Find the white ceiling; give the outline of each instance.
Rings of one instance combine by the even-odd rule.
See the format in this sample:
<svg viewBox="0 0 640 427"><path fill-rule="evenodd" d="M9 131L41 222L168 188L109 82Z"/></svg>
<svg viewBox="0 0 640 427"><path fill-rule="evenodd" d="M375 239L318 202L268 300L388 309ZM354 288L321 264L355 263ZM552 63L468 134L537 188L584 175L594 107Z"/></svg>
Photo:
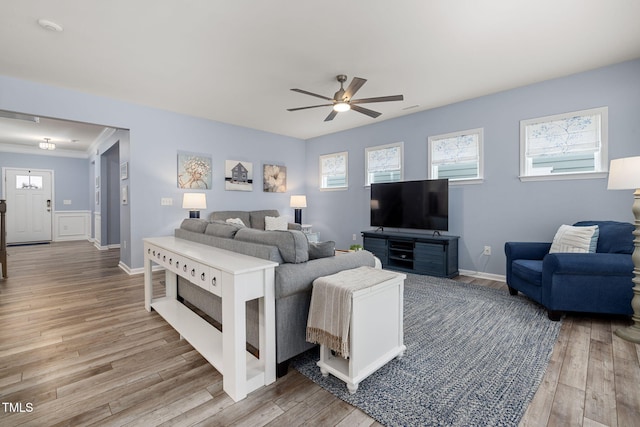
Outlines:
<svg viewBox="0 0 640 427"><path fill-rule="evenodd" d="M391 1L387 0L313 1L287 0L254 1L194 0L19 0L0 3L0 74L304 139L327 134L471 98L640 57L640 0L435 0ZM365 105L383 114L376 119L351 111L339 114L333 121L323 122L331 107L288 112L287 108L323 104L322 100L289 90L298 88L331 97L339 86L334 77L339 73L369 79L355 98L404 94L404 101ZM39 18L51 20L65 28L61 33L47 31L36 24Z"/></svg>

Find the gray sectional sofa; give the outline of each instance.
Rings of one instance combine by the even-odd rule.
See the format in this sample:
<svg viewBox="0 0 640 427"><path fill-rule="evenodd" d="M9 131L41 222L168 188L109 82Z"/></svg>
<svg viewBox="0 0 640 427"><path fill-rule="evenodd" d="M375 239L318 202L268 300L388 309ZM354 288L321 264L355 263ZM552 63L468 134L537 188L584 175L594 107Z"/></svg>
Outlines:
<svg viewBox="0 0 640 427"><path fill-rule="evenodd" d="M265 231L265 216L279 217L277 209L256 211L225 211L212 213L209 219L185 219L175 233L177 237L260 258L278 262L279 266L275 268L276 354L279 376L286 374L288 360L314 346L305 340L312 284L316 278L363 266L376 266L376 259L370 252L362 251L343 254L335 256L335 242L309 243L297 224L289 224L288 231ZM178 280L178 296L198 308L217 321L221 320L220 298L184 280ZM247 303L247 341L252 346L258 349L257 314L257 300ZM226 221L240 218L245 226L240 226Z"/></svg>

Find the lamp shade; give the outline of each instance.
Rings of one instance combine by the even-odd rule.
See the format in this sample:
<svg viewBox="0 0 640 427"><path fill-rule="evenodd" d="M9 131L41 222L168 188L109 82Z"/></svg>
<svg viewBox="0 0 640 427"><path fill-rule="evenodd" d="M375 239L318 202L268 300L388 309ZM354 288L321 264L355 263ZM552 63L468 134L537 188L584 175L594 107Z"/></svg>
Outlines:
<svg viewBox="0 0 640 427"><path fill-rule="evenodd" d="M303 208L307 207L306 199L306 195L292 195L290 199L290 207L297 208Z"/></svg>
<svg viewBox="0 0 640 427"><path fill-rule="evenodd" d="M640 189L640 156L631 157L615 159L610 162L608 185L608 190Z"/></svg>
<svg viewBox="0 0 640 427"><path fill-rule="evenodd" d="M183 198L182 209L188 209L192 210L207 209L206 201L206 197L205 193L184 193Z"/></svg>

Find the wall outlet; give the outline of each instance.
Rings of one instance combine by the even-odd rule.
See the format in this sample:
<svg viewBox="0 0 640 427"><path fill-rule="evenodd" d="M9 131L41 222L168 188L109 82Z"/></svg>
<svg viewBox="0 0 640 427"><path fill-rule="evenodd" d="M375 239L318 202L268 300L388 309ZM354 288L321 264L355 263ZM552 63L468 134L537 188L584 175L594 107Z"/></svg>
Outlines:
<svg viewBox="0 0 640 427"><path fill-rule="evenodd" d="M353 234L352 236L352 240L355 241L357 240L357 238L356 234Z"/></svg>
<svg viewBox="0 0 640 427"><path fill-rule="evenodd" d="M484 246L483 255L488 256L492 255L491 254L491 247L489 246Z"/></svg>

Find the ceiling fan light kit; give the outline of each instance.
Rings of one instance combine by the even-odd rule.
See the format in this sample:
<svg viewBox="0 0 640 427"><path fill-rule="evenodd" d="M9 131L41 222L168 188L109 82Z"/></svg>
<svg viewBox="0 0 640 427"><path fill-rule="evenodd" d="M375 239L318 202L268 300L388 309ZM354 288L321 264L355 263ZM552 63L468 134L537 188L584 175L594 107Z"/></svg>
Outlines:
<svg viewBox="0 0 640 427"><path fill-rule="evenodd" d="M351 107L348 103L344 102L338 102L340 103L336 103L333 107L333 110L337 112L343 112L347 111L351 109Z"/></svg>
<svg viewBox="0 0 640 427"><path fill-rule="evenodd" d="M325 121L331 121L338 113L353 110L370 117L375 118L381 115L381 113L360 106L359 104L395 101L403 101L403 95L399 95L357 99L352 99L356 93L364 84L367 80L355 76L345 91L343 84L347 79L347 75L341 74L335 77L340 84L340 89L335 93L333 98L328 97L304 90L295 88L292 91L320 98L331 102L331 103L302 107L288 109L288 111L296 111L320 107L331 106L332 110L329 115L325 118Z"/></svg>

